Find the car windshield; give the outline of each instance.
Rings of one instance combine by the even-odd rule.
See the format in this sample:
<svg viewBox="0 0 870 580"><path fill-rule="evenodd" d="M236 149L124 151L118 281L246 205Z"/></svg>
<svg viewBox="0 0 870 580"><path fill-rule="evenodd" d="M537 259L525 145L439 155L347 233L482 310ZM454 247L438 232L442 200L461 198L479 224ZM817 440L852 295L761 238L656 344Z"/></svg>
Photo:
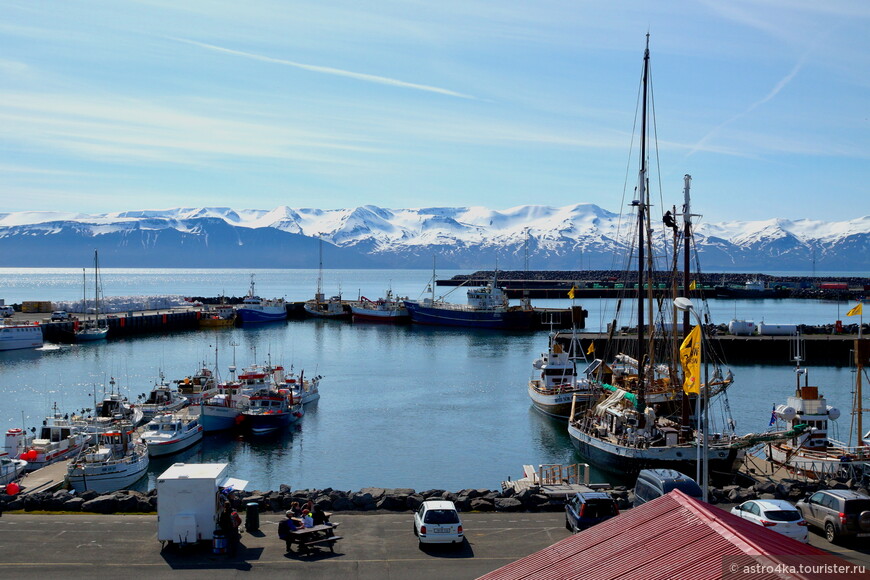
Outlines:
<svg viewBox="0 0 870 580"><path fill-rule="evenodd" d="M457 511L446 509L427 510L424 520L426 524L455 524L459 523L459 517Z"/></svg>
<svg viewBox="0 0 870 580"><path fill-rule="evenodd" d="M791 522L800 520L801 516L799 512L795 510L771 510L764 512L764 517L770 521L785 522Z"/></svg>

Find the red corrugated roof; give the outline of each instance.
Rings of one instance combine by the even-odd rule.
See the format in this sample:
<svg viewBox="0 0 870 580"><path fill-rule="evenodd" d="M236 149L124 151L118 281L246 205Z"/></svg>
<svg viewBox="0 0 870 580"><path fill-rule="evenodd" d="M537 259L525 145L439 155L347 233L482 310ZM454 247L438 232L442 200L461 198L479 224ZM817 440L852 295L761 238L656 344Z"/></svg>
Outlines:
<svg viewBox="0 0 870 580"><path fill-rule="evenodd" d="M775 564L781 556L822 556L845 565L849 563L818 548L797 541L742 519L714 506L702 502L676 491L639 506L481 577L487 580L565 580L578 578L648 580L682 578L697 580L722 578L724 556L767 556ZM793 578L830 578L827 574L789 576ZM779 574L759 575L752 578L782 578Z"/></svg>

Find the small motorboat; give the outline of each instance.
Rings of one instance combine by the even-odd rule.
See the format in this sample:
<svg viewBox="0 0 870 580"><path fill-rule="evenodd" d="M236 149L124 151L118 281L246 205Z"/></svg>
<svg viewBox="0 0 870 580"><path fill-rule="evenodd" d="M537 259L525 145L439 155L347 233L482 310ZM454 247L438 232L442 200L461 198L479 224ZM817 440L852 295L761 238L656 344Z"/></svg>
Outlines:
<svg viewBox="0 0 870 580"><path fill-rule="evenodd" d="M203 437L203 427L196 416L191 416L186 413L169 413L156 416L146 424L144 432L141 437L141 441L146 445L149 456L154 457L168 455L184 450L200 442Z"/></svg>

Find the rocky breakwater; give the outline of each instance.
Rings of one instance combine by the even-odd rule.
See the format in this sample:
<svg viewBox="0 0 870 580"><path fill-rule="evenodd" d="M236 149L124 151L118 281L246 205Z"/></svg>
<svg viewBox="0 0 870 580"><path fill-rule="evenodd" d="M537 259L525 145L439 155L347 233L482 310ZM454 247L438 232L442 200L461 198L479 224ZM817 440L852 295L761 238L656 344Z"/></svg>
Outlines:
<svg viewBox="0 0 870 580"><path fill-rule="evenodd" d="M423 491L370 487L355 491L342 491L329 488L292 490L289 486L281 485L278 491L235 491L227 495L233 505L241 514L250 503L256 503L260 512L281 514L295 502L302 504L311 501L325 511L336 512L413 512L427 499L441 499L453 501L462 512L522 512L563 511L564 500L543 494L533 487L517 492L511 489L499 492L486 489L466 489L455 492L437 489ZM155 489L146 493L124 490L102 495L92 491L79 494L65 490L43 492L21 497L0 495L3 511L48 512L87 512L104 514L121 513L156 513L158 499ZM753 499L785 499L793 503L820 489L854 489L867 493L857 480L830 480L823 482L784 479L778 482L764 481L710 488L708 501L712 504L736 504ZM630 509L634 500L634 491L622 485L598 490L609 494L616 500L620 510Z"/></svg>

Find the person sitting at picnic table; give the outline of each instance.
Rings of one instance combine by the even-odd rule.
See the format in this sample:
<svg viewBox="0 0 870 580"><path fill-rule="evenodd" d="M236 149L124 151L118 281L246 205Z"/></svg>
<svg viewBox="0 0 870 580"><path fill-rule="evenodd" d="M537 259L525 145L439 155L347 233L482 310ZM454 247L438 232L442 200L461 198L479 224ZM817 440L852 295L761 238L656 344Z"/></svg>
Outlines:
<svg viewBox="0 0 870 580"><path fill-rule="evenodd" d="M285 541L286 551L290 553L294 538L291 532L297 531L299 528L293 520L294 516L292 509L285 512L286 519L279 522L278 529L278 537Z"/></svg>
<svg viewBox="0 0 870 580"><path fill-rule="evenodd" d="M314 526L313 518L310 513L308 509L303 509L302 516L303 526L306 528L310 528Z"/></svg>
<svg viewBox="0 0 870 580"><path fill-rule="evenodd" d="M288 511L292 511L293 517L297 517L298 518L302 516L302 510L298 501L293 501L290 506L290 510Z"/></svg>
<svg viewBox="0 0 870 580"><path fill-rule="evenodd" d="M328 522L328 517L320 506L315 505L312 513L311 514L314 526L323 525L332 526L332 524Z"/></svg>

